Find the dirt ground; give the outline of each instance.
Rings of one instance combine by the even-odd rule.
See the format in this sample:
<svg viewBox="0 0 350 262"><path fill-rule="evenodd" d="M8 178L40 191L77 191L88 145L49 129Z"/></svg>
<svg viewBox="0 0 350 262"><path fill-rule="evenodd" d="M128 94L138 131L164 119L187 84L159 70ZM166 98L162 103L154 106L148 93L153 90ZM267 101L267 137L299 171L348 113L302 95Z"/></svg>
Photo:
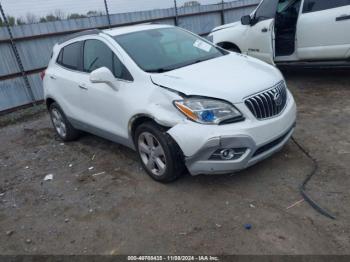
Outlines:
<svg viewBox="0 0 350 262"><path fill-rule="evenodd" d="M350 254L350 70L338 71L320 70L284 71L289 86L297 101L299 114L295 136L319 162L320 168L308 187L308 192L318 203L336 215L336 220L331 220L320 215L304 202L288 209L293 204L302 199L297 188L312 168L312 164L292 141L279 153L248 170L231 175L190 177L187 173L174 183L166 185L154 182L143 171L134 152L126 148L91 135L86 135L76 142L63 144L56 138L46 113L37 114L33 117L3 126L0 130L0 254ZM53 180L44 182L44 176L53 174ZM252 225L251 231L243 228L248 222Z"/></svg>

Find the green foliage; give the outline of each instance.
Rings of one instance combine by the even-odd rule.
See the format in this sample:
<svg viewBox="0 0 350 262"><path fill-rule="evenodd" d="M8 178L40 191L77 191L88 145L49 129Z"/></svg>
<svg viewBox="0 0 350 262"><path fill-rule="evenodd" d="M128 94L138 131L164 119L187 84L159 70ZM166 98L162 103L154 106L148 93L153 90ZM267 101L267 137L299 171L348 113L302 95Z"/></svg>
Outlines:
<svg viewBox="0 0 350 262"><path fill-rule="evenodd" d="M85 14L73 13L69 15L66 16L63 11L59 10L55 10L55 12L42 17L39 17L32 13L28 12L24 18L20 17L16 18L12 16L7 16L8 21L10 26L18 25L31 24L35 23L40 22L40 23L57 21L65 19L74 19L85 18L95 16L101 16L105 14L101 11L97 11L91 10L89 11ZM1 17L0 18L0 27L5 25L5 23Z"/></svg>
<svg viewBox="0 0 350 262"><path fill-rule="evenodd" d="M82 14L74 13L72 14L71 14L66 18L70 19L74 19L85 18L88 16Z"/></svg>
<svg viewBox="0 0 350 262"><path fill-rule="evenodd" d="M184 7L189 7L198 6L202 5L197 1L189 1L184 3Z"/></svg>
<svg viewBox="0 0 350 262"><path fill-rule="evenodd" d="M52 14L50 14L45 17L47 22L57 21L61 19L60 18Z"/></svg>
<svg viewBox="0 0 350 262"><path fill-rule="evenodd" d="M21 18L17 18L16 21L17 25L22 25L26 24L24 20Z"/></svg>
<svg viewBox="0 0 350 262"><path fill-rule="evenodd" d="M101 11L95 11L91 10L89 11L88 11L86 15L89 17L97 16L101 16L105 14Z"/></svg>
<svg viewBox="0 0 350 262"><path fill-rule="evenodd" d="M16 21L15 18L16 17L10 16L7 17L8 23L10 26L14 26Z"/></svg>

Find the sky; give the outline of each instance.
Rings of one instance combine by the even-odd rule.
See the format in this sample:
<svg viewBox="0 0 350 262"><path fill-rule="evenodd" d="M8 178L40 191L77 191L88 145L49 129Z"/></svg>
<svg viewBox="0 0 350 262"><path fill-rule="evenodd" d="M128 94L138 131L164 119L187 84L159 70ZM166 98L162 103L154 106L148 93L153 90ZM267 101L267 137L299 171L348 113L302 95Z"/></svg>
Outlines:
<svg viewBox="0 0 350 262"><path fill-rule="evenodd" d="M9 15L17 17L25 17L28 12L29 12L38 16L43 16L50 13L54 13L54 11L58 9L67 14L76 13L85 13L91 10L104 11L104 0L0 0L5 12ZM135 11L146 10L161 8L166 8L173 7L174 3L174 0L107 0L111 14L116 13ZM196 0L202 4L212 4L222 1L220 0ZM183 5L187 0L177 0L179 6Z"/></svg>

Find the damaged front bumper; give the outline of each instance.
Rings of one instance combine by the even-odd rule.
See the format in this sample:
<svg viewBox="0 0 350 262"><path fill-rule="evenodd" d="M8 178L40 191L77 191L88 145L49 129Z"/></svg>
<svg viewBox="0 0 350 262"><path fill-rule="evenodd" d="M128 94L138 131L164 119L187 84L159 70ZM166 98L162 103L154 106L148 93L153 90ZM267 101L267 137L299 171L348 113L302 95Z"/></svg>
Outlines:
<svg viewBox="0 0 350 262"><path fill-rule="evenodd" d="M260 121L255 119L248 109L242 104L237 105L238 109L247 117L245 121L228 125L214 126L202 125L188 121L185 123L177 125L169 130L168 132L178 144L184 153L186 166L192 175L205 174L223 174L241 170L253 165L279 151L288 141L292 135L295 129L296 113L296 106L293 98L290 94L287 105L282 114L271 119ZM218 153L225 149L233 149L235 153L233 158L228 160L218 157Z"/></svg>

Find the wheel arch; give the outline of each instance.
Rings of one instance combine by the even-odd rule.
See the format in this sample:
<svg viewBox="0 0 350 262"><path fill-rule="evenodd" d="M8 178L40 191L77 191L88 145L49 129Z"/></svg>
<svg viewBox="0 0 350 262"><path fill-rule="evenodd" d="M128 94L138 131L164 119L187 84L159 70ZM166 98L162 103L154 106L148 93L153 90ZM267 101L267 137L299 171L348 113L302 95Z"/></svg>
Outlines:
<svg viewBox="0 0 350 262"><path fill-rule="evenodd" d="M218 46L224 49L229 50L236 50L240 52L238 53L242 53L242 52L238 45L235 44L231 42L227 41L224 41L217 43Z"/></svg>
<svg viewBox="0 0 350 262"><path fill-rule="evenodd" d="M132 141L134 141L134 137L137 127L146 122L149 121L161 126L162 127L166 129L170 129L170 127L166 126L158 121L154 116L147 114L137 114L131 118L129 122L128 127L129 136Z"/></svg>
<svg viewBox="0 0 350 262"><path fill-rule="evenodd" d="M52 104L56 102L56 100L50 97L47 97L45 101L46 106L48 110L49 110L49 109L51 105Z"/></svg>

